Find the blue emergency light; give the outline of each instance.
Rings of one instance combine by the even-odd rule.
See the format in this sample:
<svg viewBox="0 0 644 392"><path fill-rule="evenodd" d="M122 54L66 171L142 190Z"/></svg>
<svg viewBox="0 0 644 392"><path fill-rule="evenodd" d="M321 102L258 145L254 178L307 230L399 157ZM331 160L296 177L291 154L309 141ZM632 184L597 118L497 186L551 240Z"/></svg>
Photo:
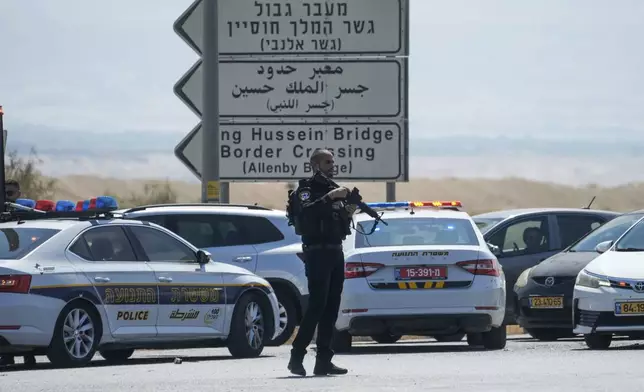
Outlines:
<svg viewBox="0 0 644 392"><path fill-rule="evenodd" d="M375 209L376 208L405 208L410 206L410 202L376 202L372 203L364 203L368 206Z"/></svg>
<svg viewBox="0 0 644 392"><path fill-rule="evenodd" d="M72 201L68 200L61 200L57 202L55 207L55 211L61 212L68 211L74 211L76 203Z"/></svg>
<svg viewBox="0 0 644 392"><path fill-rule="evenodd" d="M36 202L35 200L29 199L21 198L16 200L15 204L30 208L35 208Z"/></svg>

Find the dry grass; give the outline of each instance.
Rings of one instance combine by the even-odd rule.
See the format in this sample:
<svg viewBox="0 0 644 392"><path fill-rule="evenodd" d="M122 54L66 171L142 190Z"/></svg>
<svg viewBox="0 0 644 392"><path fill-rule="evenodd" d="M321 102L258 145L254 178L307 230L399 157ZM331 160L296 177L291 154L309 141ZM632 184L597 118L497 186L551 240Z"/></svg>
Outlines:
<svg viewBox="0 0 644 392"><path fill-rule="evenodd" d="M587 205L593 196L597 196L593 208L607 209L620 212L644 208L644 183L631 184L612 188L604 188L597 186L589 186L581 188L548 183L543 183L514 178L499 180L459 179L415 179L407 183L400 183L397 187L397 200L459 200L463 202L465 209L472 214L501 209L529 207L579 207ZM143 194L145 185L154 184L165 184L164 180L155 179L134 181L90 176L71 176L57 179L55 197L74 200L80 200L91 196L103 194L108 190L115 196L125 198L135 194L144 199L150 199ZM286 183L232 183L231 188L231 201L237 203L256 203L273 208L284 209L286 198ZM192 202L199 201L201 193L199 184L175 181L169 182L178 202ZM357 186L366 201L385 201L385 186L381 183L354 183L345 185Z"/></svg>

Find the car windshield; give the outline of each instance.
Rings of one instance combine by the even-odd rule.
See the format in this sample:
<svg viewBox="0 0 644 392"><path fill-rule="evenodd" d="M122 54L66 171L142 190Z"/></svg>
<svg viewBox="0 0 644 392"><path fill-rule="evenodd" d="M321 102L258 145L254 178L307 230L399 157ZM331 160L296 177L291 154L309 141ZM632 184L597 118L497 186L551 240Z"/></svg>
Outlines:
<svg viewBox="0 0 644 392"><path fill-rule="evenodd" d="M22 258L60 231L61 230L55 229L29 228L4 228L0 229L3 235L0 236L0 260L14 260Z"/></svg>
<svg viewBox="0 0 644 392"><path fill-rule="evenodd" d="M473 217L473 219L481 233L485 233L497 224L503 220L503 218L479 218Z"/></svg>
<svg viewBox="0 0 644 392"><path fill-rule="evenodd" d="M635 252L644 252L644 223L640 221L618 241L615 246L615 250L624 252L628 251Z"/></svg>
<svg viewBox="0 0 644 392"><path fill-rule="evenodd" d="M480 245L473 226L469 220L457 218L394 218L387 220L388 225L379 224L373 234L367 235L356 233L356 248L391 246L437 245ZM370 232L374 222L372 219L357 224L358 231L368 233Z"/></svg>
<svg viewBox="0 0 644 392"><path fill-rule="evenodd" d="M624 232L641 218L644 216L644 213L640 213L636 214L629 214L619 216L611 220L589 233L575 244L569 248L568 252L594 252L597 245L602 242L607 241L614 241L621 236Z"/></svg>

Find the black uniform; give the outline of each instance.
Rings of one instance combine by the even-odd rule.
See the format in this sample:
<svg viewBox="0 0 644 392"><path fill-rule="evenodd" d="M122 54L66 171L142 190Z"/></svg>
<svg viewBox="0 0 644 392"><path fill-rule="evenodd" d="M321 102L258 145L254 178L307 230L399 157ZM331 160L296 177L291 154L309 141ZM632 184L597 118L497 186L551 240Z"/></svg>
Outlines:
<svg viewBox="0 0 644 392"><path fill-rule="evenodd" d="M305 265L309 291L309 304L300 326L297 336L293 343L292 358L300 362L306 353L306 349L313 337L317 325L318 330L316 343L318 363L315 367L329 365L334 354L331 348L332 338L339 309L344 280L344 256L341 243L349 233L350 221L345 202L341 200L334 201L323 197L334 188L323 176L315 175L309 179L301 181L295 192L301 206L302 238Z"/></svg>

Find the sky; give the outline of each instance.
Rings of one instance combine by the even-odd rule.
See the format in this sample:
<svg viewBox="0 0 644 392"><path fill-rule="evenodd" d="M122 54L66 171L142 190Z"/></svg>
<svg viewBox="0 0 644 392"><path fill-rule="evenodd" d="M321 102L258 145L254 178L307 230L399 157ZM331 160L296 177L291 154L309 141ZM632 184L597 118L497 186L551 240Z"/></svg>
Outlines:
<svg viewBox="0 0 644 392"><path fill-rule="evenodd" d="M530 136L542 138L607 138L622 133L628 137L644 134L644 53L641 49L641 39L644 35L644 0L442 0L411 0L410 111L410 137L429 137L450 134L475 134L481 136ZM172 92L173 85L198 57L173 31L172 24L190 4L191 0L0 0L0 36L3 40L0 64L0 102L8 113L6 123L48 125L64 129L103 132L136 131L188 133L199 120Z"/></svg>

